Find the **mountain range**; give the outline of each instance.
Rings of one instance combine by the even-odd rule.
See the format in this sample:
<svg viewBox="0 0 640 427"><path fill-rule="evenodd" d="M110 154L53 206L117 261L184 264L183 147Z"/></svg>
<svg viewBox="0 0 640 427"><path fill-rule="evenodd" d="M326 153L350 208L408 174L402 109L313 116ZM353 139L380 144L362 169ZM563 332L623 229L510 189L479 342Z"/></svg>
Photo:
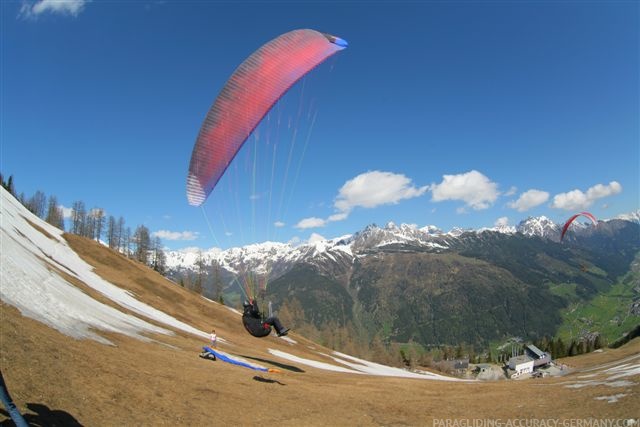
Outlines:
<svg viewBox="0 0 640 427"><path fill-rule="evenodd" d="M288 270L297 263L314 261L320 263L348 259L352 261L356 258L372 252L397 250L441 253L457 248L472 236L481 236L495 233L511 236L521 235L531 238L541 238L560 243L561 224L557 224L545 216L527 218L515 226L501 226L476 230L455 228L447 233L432 225L420 228L406 224L396 225L392 221L382 228L373 223L355 234L295 246L287 243L267 242L222 250L216 248L208 250L193 248L166 251L167 267L171 276L181 271L194 271L199 257L208 266L214 261L227 273L236 275L245 273L249 271L260 274L270 273L270 278L276 278ZM573 222L565 239L568 243L584 237L611 227L611 223L622 221L640 224L640 210L611 220L600 221L600 226L595 229L588 223Z"/></svg>
<svg viewBox="0 0 640 427"><path fill-rule="evenodd" d="M416 342L425 346L465 343L483 345L493 341L515 336L531 340L554 335L563 323L563 311L577 301L586 302L611 289L629 270L640 249L640 211L623 217L598 222L597 226L575 222L561 242L560 235L562 226L545 217L528 218L516 226L474 230L453 229L447 233L433 226L419 228L412 225L388 223L384 228L373 224L354 234L297 246L270 242L225 250L167 252L169 275L175 282L195 273L198 257L201 265L216 265L219 277L225 285L224 297L227 304L237 306L243 293L239 278L248 274L268 276L267 298L288 317L294 312L308 324L318 328L347 327L366 343L377 338L386 342ZM203 293L211 297L214 288L213 269L207 266ZM633 299L639 299L640 285ZM583 334L599 333L588 329Z"/></svg>

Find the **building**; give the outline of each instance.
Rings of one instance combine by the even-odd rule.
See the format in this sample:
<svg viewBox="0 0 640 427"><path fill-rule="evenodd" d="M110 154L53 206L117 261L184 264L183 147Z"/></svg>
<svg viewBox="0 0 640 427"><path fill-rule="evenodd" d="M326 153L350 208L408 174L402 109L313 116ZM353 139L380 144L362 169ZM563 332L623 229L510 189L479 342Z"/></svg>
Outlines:
<svg viewBox="0 0 640 427"><path fill-rule="evenodd" d="M551 362L551 354L544 352L534 345L530 344L525 347L525 351L528 356L533 360L534 364L534 369L548 364Z"/></svg>
<svg viewBox="0 0 640 427"><path fill-rule="evenodd" d="M533 372L534 364L534 360L530 357L526 355L522 355L518 356L510 357L508 364L509 370L514 371L510 376L511 378L515 378L525 374L529 374Z"/></svg>

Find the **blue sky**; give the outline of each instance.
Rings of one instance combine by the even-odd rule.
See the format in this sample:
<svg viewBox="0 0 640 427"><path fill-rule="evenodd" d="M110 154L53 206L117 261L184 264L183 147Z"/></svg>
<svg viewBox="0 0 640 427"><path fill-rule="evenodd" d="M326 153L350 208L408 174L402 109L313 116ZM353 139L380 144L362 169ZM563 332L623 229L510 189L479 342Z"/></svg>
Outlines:
<svg viewBox="0 0 640 427"><path fill-rule="evenodd" d="M404 2L324 1L310 2L106 1L32 2L4 1L2 7L0 172L13 176L18 190L30 196L38 189L68 207L78 200L125 220L132 229L141 223L159 235L167 247L231 247L267 240L301 242L320 236L331 238L358 231L369 224L402 223L437 226L442 229L491 227L498 223L515 224L526 217L544 215L559 223L577 211L588 210L598 217L608 218L640 209L639 3L634 1L540 2ZM186 175L193 145L204 116L232 71L253 51L276 36L297 28L310 28L343 37L350 45L313 71L286 94L257 129L202 208L189 207L185 195Z"/></svg>

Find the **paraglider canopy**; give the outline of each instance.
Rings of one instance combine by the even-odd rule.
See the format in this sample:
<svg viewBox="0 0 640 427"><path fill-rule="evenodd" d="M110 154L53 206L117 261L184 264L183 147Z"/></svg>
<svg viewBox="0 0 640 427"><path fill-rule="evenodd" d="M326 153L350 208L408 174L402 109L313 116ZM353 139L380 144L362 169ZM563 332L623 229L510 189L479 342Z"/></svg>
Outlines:
<svg viewBox="0 0 640 427"><path fill-rule="evenodd" d="M569 227L573 222L574 220L580 216L584 216L592 221L594 225L597 225L597 221L596 219L591 213L587 212L581 212L579 213L574 215L569 218L564 225L562 229L561 235L561 239L560 240L562 241Z"/></svg>
<svg viewBox="0 0 640 427"><path fill-rule="evenodd" d="M187 198L190 205L199 206L205 201L241 147L272 107L293 84L330 56L347 47L347 42L341 38L309 29L301 29L286 33L265 44L247 58L235 71L228 80L206 115L198 136L192 153L187 180Z"/></svg>

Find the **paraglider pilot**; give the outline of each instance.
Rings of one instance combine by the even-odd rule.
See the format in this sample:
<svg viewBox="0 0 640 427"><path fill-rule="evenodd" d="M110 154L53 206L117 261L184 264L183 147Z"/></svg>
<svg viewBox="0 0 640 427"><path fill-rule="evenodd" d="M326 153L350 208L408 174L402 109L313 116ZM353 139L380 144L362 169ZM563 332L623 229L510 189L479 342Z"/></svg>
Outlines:
<svg viewBox="0 0 640 427"><path fill-rule="evenodd" d="M276 330L278 336L286 336L289 330L288 328L284 328L280 321L277 317L273 316L264 319L258 307L257 301L254 299L250 299L247 301L245 300L243 304L244 310L242 320L246 330L252 335L256 337L263 337L268 336L271 332L272 325Z"/></svg>

